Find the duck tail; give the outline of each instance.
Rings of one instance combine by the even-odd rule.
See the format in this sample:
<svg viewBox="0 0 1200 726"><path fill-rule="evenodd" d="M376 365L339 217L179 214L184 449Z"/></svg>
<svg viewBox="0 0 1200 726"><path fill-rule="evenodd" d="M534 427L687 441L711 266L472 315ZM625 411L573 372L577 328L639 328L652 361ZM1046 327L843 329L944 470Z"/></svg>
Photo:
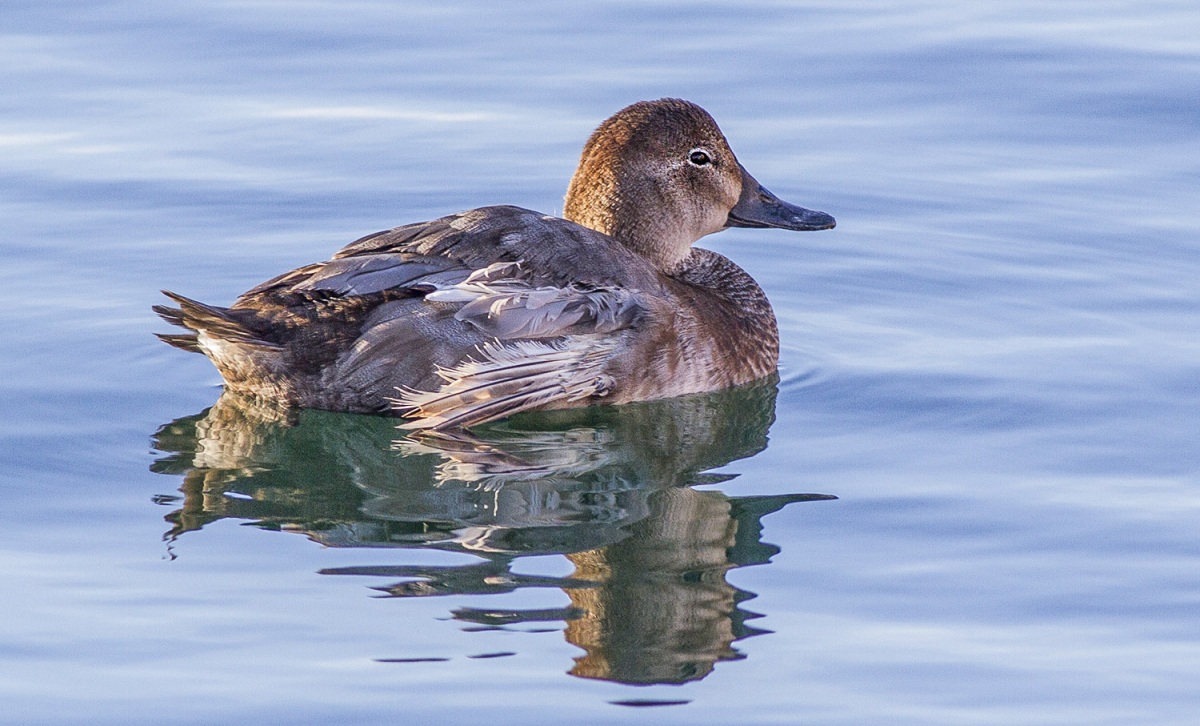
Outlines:
<svg viewBox="0 0 1200 726"><path fill-rule="evenodd" d="M155 333L155 336L169 345L189 352L204 353L199 344L197 334L169 334Z"/></svg>
<svg viewBox="0 0 1200 726"><path fill-rule="evenodd" d="M232 315L229 309L209 305L163 289L163 294L175 301L180 306L153 305L152 310L168 323L194 332L187 334L156 334L158 338L175 347L192 352L206 352L199 339L201 332L207 337L239 345L257 348L278 349L277 345L261 338L258 334Z"/></svg>

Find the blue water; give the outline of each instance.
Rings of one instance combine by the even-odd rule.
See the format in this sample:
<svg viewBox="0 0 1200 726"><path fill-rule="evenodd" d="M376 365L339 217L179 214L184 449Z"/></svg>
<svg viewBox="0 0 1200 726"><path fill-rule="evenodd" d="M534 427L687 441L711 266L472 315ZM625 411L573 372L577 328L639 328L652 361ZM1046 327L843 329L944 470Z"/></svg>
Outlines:
<svg viewBox="0 0 1200 726"><path fill-rule="evenodd" d="M0 291L0 722L13 724L448 723L1193 724L1200 709L1200 205L1200 12L1192 2L628 2L567 9L560 3L230 2L9 2L0 11L0 234L5 272ZM362 234L487 203L511 203L556 213L583 140L600 120L631 101L671 95L698 101L718 119L744 165L781 197L837 216L834 232L727 231L702 243L737 260L765 286L779 316L785 350L778 384L729 394L574 415L527 417L480 433L503 453L480 457L401 444L387 420L311 412L283 420L224 397L210 364L157 342L159 288L220 304L271 275L322 258Z"/></svg>

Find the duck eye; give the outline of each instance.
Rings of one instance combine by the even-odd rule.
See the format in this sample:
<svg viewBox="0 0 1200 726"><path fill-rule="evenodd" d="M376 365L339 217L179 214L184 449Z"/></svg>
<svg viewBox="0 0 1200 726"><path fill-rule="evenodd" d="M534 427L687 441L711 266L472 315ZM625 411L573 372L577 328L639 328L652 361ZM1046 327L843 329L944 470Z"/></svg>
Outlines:
<svg viewBox="0 0 1200 726"><path fill-rule="evenodd" d="M709 165L712 161L708 153L702 149L693 149L689 154L688 161L695 166L704 166Z"/></svg>

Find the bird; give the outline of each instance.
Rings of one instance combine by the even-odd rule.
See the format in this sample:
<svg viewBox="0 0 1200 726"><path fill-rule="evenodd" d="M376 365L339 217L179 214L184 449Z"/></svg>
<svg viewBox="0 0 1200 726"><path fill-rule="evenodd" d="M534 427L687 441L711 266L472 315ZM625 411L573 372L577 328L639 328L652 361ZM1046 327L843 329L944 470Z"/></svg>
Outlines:
<svg viewBox="0 0 1200 726"><path fill-rule="evenodd" d="M163 291L175 304L152 307L161 318L188 331L157 336L176 348L206 354L223 377L226 390L283 406L399 416L405 429L433 431L463 430L525 411L626 403L713 391L753 382L774 374L779 360L779 330L767 295L748 273L722 254L692 245L702 237L732 227L826 230L836 226L832 216L783 201L760 184L739 162L713 117L698 105L679 98L634 102L602 122L588 138L566 194L561 218L514 206L487 206L371 234L346 245L329 259L285 272L250 289L225 308Z"/></svg>

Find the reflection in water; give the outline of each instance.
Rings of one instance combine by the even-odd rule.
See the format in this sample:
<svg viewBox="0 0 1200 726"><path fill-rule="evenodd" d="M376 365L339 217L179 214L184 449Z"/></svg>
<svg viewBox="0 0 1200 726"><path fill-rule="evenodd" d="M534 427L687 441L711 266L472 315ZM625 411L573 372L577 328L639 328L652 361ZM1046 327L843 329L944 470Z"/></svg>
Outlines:
<svg viewBox="0 0 1200 726"><path fill-rule="evenodd" d="M388 581L375 588L390 597L494 594L534 587L559 588L571 599L568 607L543 610L457 609L453 616L478 628L502 628L518 624L566 622L566 639L584 650L571 674L632 684L680 683L705 677L717 661L742 658L732 642L762 632L745 624L756 615L738 606L755 595L726 583L725 572L736 567L766 563L779 549L760 541L761 517L796 501L832 498L813 494L737 498L689 486L732 479L704 472L764 450L774 411L774 383L668 401L530 415L465 434L400 439L390 419L313 411L281 411L226 394L208 411L164 425L155 436L155 448L167 454L154 463L155 472L183 475L181 506L169 515L169 541L223 517L254 520L260 527L300 532L325 546L435 548L475 554L480 562L458 566L390 565L335 568L322 573L378 576ZM511 564L523 555L564 554L576 567L570 578L514 574Z"/></svg>

